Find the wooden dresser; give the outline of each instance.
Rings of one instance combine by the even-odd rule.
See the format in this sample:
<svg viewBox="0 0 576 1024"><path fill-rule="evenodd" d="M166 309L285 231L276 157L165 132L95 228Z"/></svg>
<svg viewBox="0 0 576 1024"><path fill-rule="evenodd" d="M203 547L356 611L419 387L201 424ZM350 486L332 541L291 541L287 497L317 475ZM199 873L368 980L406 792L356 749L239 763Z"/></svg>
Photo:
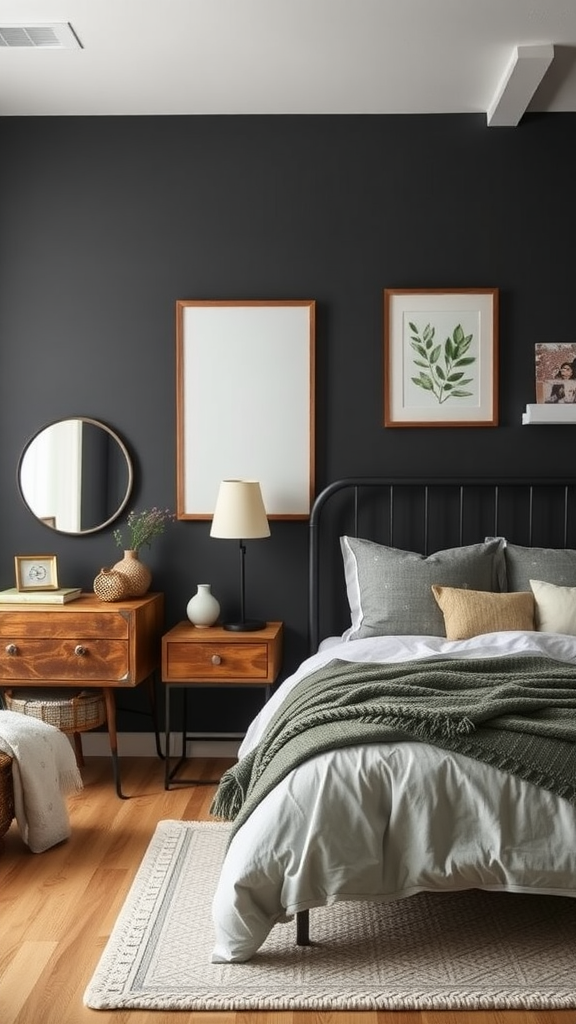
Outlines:
<svg viewBox="0 0 576 1024"><path fill-rule="evenodd" d="M111 603L102 602L93 594L85 593L75 600L63 605L27 603L20 605L0 603L0 689L10 692L18 687L47 687L102 688L106 703L107 722L117 794L122 797L118 759L115 694L118 688L132 688L148 680L157 744L158 734L154 695L154 674L160 664L164 609L164 595L156 593L139 598Z"/></svg>

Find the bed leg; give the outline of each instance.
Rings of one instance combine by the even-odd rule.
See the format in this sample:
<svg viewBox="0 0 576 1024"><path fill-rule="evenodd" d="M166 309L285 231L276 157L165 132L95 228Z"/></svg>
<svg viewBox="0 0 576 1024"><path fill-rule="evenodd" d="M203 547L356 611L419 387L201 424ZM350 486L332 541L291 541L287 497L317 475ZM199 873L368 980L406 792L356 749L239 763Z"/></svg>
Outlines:
<svg viewBox="0 0 576 1024"><path fill-rule="evenodd" d="M300 946L305 946L310 945L309 928L309 911L306 910L296 913L296 944Z"/></svg>

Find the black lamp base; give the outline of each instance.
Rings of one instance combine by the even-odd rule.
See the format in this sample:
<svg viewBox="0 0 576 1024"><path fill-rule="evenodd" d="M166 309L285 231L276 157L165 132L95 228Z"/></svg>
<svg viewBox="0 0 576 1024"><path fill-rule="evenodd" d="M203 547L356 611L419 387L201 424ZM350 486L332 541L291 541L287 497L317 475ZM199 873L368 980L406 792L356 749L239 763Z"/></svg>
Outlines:
<svg viewBox="0 0 576 1024"><path fill-rule="evenodd" d="M254 631L263 630L266 626L265 622L257 620L242 620L244 621L225 623L223 625L223 629L231 631Z"/></svg>

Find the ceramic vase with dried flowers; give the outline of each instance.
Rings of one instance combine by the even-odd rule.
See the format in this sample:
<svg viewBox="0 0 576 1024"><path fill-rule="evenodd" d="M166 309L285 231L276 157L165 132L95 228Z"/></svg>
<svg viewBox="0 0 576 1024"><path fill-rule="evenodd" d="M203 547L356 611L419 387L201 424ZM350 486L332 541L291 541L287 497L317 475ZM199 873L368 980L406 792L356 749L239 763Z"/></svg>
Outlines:
<svg viewBox="0 0 576 1024"><path fill-rule="evenodd" d="M150 569L141 561L139 556L140 548L144 545L151 547L152 538L163 533L167 525L174 520L175 516L170 510L155 507L139 512L131 511L126 519L127 536L126 540L120 528L114 530L114 537L118 546L124 549L123 558L112 566L113 570L124 575L128 582L128 597L140 597L147 593L151 583L152 575Z"/></svg>

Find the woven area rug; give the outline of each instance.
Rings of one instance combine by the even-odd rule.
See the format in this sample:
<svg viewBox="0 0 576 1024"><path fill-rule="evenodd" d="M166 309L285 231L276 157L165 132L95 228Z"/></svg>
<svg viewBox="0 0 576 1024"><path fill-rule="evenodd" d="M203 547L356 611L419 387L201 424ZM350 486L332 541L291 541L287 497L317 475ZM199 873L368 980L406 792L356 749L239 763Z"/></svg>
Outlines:
<svg viewBox="0 0 576 1024"><path fill-rule="evenodd" d="M248 964L210 964L213 941L211 902L229 829L225 823L161 821L156 830L83 1000L92 1009L141 1008L179 1010L236 1010L307 1009L315 1010L502 1009L576 1008L576 902L567 898L470 891L451 894L419 894L393 904L343 904L311 911L311 947L295 947L295 924L277 925L257 955Z"/></svg>

